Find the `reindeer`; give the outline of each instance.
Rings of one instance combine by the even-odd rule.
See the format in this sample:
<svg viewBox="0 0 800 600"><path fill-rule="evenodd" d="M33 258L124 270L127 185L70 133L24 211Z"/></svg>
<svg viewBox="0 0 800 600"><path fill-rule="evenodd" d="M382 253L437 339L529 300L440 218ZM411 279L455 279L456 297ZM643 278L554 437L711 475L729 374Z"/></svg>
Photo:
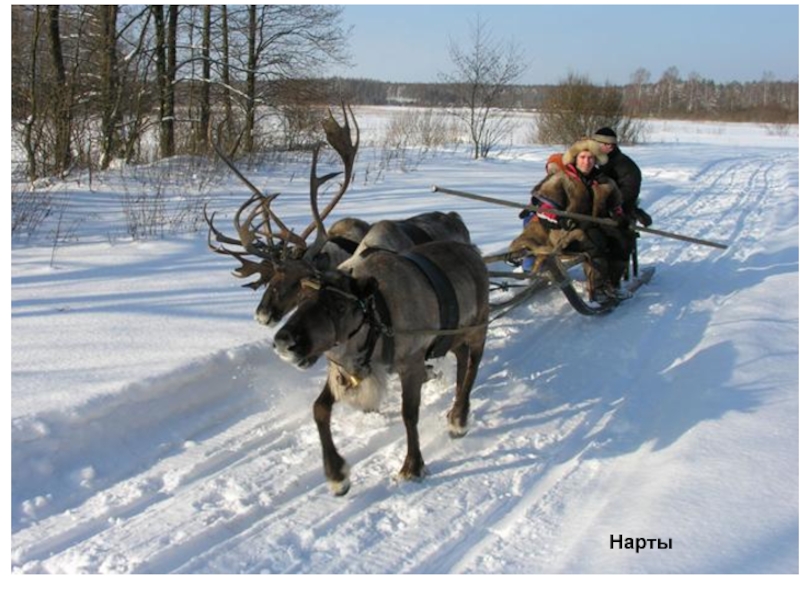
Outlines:
<svg viewBox="0 0 800 600"><path fill-rule="evenodd" d="M255 312L256 321L264 325L273 326L300 303L307 292L300 282L318 272L334 268L353 255L378 249L400 251L421 243L437 240L453 240L470 243L469 232L458 213L427 212L402 220L383 220L371 225L360 219L348 218L337 221L327 231L323 221L344 195L348 188L359 143L358 123L350 110L356 134L355 142L351 138L349 118L344 110L344 126L340 126L330 113L323 125L329 144L337 151L344 165L344 179L338 191L322 213L318 208L318 192L321 184L341 173L334 173L321 177L316 176L319 148L315 148L312 158L310 196L313 221L301 235L294 234L280 221L271 205L277 194L263 196L236 168L215 145L218 154L255 194L238 209L233 221L240 239L231 238L219 232L213 225L213 217L205 216L209 226L209 246L216 252L233 256L243 264L233 274L242 277L258 274L259 278L246 286L256 289L262 286L266 288ZM242 246L243 250L233 251L226 247L212 245L210 239L212 232L219 243ZM271 233L270 219L274 220L279 229L278 233ZM280 247L269 244L274 236L283 241ZM306 238L316 229L316 239L309 245ZM242 224L242 212L249 208L251 212ZM249 259L248 255L258 258L260 263ZM259 233L264 228L264 236Z"/></svg>
<svg viewBox="0 0 800 600"><path fill-rule="evenodd" d="M402 388L402 413L407 435L407 453L399 475L399 479L420 479L427 473L420 449L417 427L422 385L426 379L426 360L453 352L457 362L455 399L447 415L451 437L466 435L470 394L484 349L489 315L487 267L478 251L473 245L452 241L438 241L420 245L401 253L377 251L355 256L335 270L324 271L302 282L312 292L274 336L274 348L281 358L302 369L312 366L322 355L328 360L328 377L312 407L321 442L324 472L334 495L345 495L350 487L349 468L335 447L331 432L332 409L336 401L350 402L363 408L376 404L376 396L383 392L386 376L392 373L399 375Z"/></svg>
<svg viewBox="0 0 800 600"><path fill-rule="evenodd" d="M403 220L381 220L370 226L361 241L351 255L356 256L378 250L397 252L407 249L419 244L437 240L450 240L470 243L469 232L459 214L454 212L446 213L435 211L417 215ZM256 310L256 319L261 323L268 326L276 324L303 300L307 290L301 283L308 277L313 276L316 271L334 268L352 257L339 254L334 258L330 252L325 255L324 262L318 259L286 260L275 266L273 276ZM325 235L324 229L318 229L321 235Z"/></svg>

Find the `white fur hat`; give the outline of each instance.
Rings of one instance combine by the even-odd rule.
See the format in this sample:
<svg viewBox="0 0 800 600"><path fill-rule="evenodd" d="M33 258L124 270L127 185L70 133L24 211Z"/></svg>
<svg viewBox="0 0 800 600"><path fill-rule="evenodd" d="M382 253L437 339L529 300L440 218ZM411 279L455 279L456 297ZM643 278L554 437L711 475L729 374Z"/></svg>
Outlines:
<svg viewBox="0 0 800 600"><path fill-rule="evenodd" d="M573 144L564 154L562 159L564 164L574 163L575 160L580 152L587 150L591 152L595 157L598 165L605 165L608 160L608 156L602 151L598 142L589 138L585 138Z"/></svg>

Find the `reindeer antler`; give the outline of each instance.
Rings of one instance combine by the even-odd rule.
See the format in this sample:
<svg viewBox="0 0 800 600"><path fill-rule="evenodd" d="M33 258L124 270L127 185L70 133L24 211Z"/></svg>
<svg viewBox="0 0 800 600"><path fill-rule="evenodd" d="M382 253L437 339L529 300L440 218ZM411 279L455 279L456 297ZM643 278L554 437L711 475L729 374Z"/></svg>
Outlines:
<svg viewBox="0 0 800 600"><path fill-rule="evenodd" d="M317 237L308 253L313 254L323 245L327 237L323 221L345 194L351 182L354 164L360 141L360 133L356 119L351 107L346 107L342 102L342 110L344 117L344 126L338 123L329 108L327 117L322 123L328 143L338 154L344 165L344 178L337 192L321 213L318 207L318 191L322 184L343 172L334 172L318 178L316 169L321 146L317 145L313 150L310 182L310 196L313 221L301 234L302 239L306 239L314 229L317 229ZM348 114L348 110L353 121L355 132L355 141L352 139Z"/></svg>
<svg viewBox="0 0 800 600"><path fill-rule="evenodd" d="M244 278L255 274L259 275L258 280L244 285L255 289L269 283L279 265L289 257L290 246L294 246L307 256L314 256L327 239L323 221L345 194L352 178L353 167L360 140L360 133L352 109L342 104L345 125L338 124L329 108L328 115L322 124L328 142L342 160L344 167L344 179L338 191L320 214L318 207L319 188L326 182L342 173L341 171L317 176L317 166L321 145L313 150L310 180L310 196L313 221L300 236L290 230L272 210L271 204L279 194L264 194L248 179L241 173L212 137L211 142L216 153L234 173L252 192L252 196L239 207L233 219L238 239L221 234L213 224L214 214L209 217L204 206L204 216L209 226L208 244L210 249L217 253L234 257L242 264L234 270L234 275ZM307 238L315 228L318 233L312 247L308 247ZM353 121L356 133L354 142L351 134L348 110ZM273 238L281 239L283 243L280 247L274 243ZM219 244L215 245L211 242L212 233ZM239 246L242 250L234 250L226 246ZM280 229L273 233L272 222ZM247 257L254 257L262 260L256 262Z"/></svg>
<svg viewBox="0 0 800 600"><path fill-rule="evenodd" d="M239 169L235 166L230 158L223 153L216 141L212 138L211 142L216 153L223 161L245 185L249 188L253 195L265 202L263 211L264 213L264 225L269 245L273 237L281 238L286 244L293 243L303 249L307 247L305 237L299 236L286 226L280 218L269 208L269 204L279 194L265 195L248 179L243 175ZM270 221L274 221L281 231L278 233L272 233ZM218 125L218 135L222 124Z"/></svg>
<svg viewBox="0 0 800 600"><path fill-rule="evenodd" d="M242 264L232 272L237 278L246 278L256 274L260 277L255 281L243 285L254 289L267 284L275 273L274 264L269 253L263 253L255 242L254 238L246 234L243 239L241 232L239 239L229 237L221 233L214 225L213 220L216 213L212 213L209 218L206 204L203 208L204 218L209 226L208 241L209 248L216 253L233 257ZM223 244L242 246L243 250L232 250ZM251 197L237 212L237 220L244 207L253 201ZM264 260L258 262L248 260L247 256L256 256ZM212 233L220 245L214 245L211 241Z"/></svg>
<svg viewBox="0 0 800 600"><path fill-rule="evenodd" d="M340 125L333 116L332 111L328 109L328 116L322 123L328 143L338 154L344 164L344 178L339 190L326 207L320 214L320 218L324 220L344 195L351 181L354 163L360 141L360 132L351 107L346 107L342 103L342 109L344 117L344 126ZM340 173L331 173L319 179L316 175L316 167L319 148L317 148L312 165L312 201L316 201L318 190L321 184ZM347 113L348 109L352 118L356 133L355 143L352 137ZM313 224L306 228L300 236L306 238L317 225Z"/></svg>

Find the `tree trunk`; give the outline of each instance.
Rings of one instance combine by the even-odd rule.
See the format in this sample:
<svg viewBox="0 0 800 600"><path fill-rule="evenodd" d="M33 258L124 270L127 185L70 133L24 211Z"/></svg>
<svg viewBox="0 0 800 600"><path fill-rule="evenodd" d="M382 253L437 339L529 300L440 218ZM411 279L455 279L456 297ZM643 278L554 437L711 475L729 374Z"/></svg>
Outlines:
<svg viewBox="0 0 800 600"><path fill-rule="evenodd" d="M159 139L160 155L164 159L175 155L175 139L174 135L175 115L174 80L176 60L175 48L177 16L177 6L168 6L169 23L165 22L164 8L161 4L152 6L156 29L156 46L155 50L157 71L158 75L160 135Z"/></svg>
<svg viewBox="0 0 800 600"><path fill-rule="evenodd" d="M101 123L102 135L101 143L102 147L100 162L100 169L107 169L118 148L118 140L117 129L120 118L119 106L120 98L120 84L116 45L118 5L105 5L100 7L102 34L103 60L103 103Z"/></svg>
<svg viewBox="0 0 800 600"><path fill-rule="evenodd" d="M38 167L33 140L33 134L38 118L39 105L38 100L38 93L36 84L37 78L38 44L41 28L41 8L36 5L34 15L33 36L31 42L30 87L29 95L30 107L30 113L24 124L23 144L25 149L28 161L28 169L27 173L30 181L34 181L38 176Z"/></svg>
<svg viewBox="0 0 800 600"><path fill-rule="evenodd" d="M233 137L233 112L230 85L230 48L229 41L230 37L227 5L221 5L222 15L222 70L221 77L223 85L223 99L225 127L227 133L226 144L222 147L227 147ZM229 150L231 155L234 153Z"/></svg>
<svg viewBox="0 0 800 600"><path fill-rule="evenodd" d="M204 153L209 150L208 140L211 111L210 98L211 74L210 51L211 9L211 5L205 5L203 9L202 50L202 80L200 94L200 104L199 127L197 138L198 145Z"/></svg>
<svg viewBox="0 0 800 600"><path fill-rule="evenodd" d="M248 52L246 82L246 107L244 139L244 152L250 154L254 149L255 109L255 87L256 79L255 75L258 59L256 49L257 18L255 5L248 5L248 12L249 17L248 24Z"/></svg>
<svg viewBox="0 0 800 600"><path fill-rule="evenodd" d="M53 93L55 97L55 128L56 136L54 152L54 171L60 175L65 174L71 165L71 146L72 120L70 94L68 88L60 31L59 15L60 11L59 5L49 5L47 9L48 17L48 26L51 56L55 73L56 83Z"/></svg>

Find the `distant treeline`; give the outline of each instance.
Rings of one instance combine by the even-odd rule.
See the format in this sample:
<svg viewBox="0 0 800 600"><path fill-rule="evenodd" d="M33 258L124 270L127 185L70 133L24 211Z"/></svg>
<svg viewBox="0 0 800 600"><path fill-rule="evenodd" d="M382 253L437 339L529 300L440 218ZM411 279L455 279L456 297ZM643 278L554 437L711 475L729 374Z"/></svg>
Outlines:
<svg viewBox="0 0 800 600"><path fill-rule="evenodd" d="M623 86L612 86L622 91L627 115L641 118L694 119L780 123L798 123L798 81L780 82L767 77L757 82L716 83L711 80L692 77L687 80L679 78L676 71L668 70L657 83L641 81ZM365 79L334 79L323 82L334 86L344 98L355 104L439 107L453 106L456 98L450 85L431 83L396 83ZM556 85L524 85L512 86L514 93L513 108L538 110Z"/></svg>
<svg viewBox="0 0 800 600"><path fill-rule="evenodd" d="M462 65L444 83L404 84L362 79L318 78L333 66L345 64L348 33L342 22L341 7L320 4L260 5L47 5L12 5L11 70L11 116L28 177L62 176L76 166L106 169L114 162L137 163L183 154L200 155L213 153L212 140L230 156L247 155L265 149L310 147L321 139L319 124L327 106L343 100L355 105L403 105L462 109L477 145L476 130L487 136L488 112L505 109L541 110L547 114L577 115L578 105L565 103L561 91L578 90L581 114L621 115L626 118L707 119L777 123L798 123L798 82L779 82L767 72L759 82L721 84L693 75L683 80L672 66L654 83L645 69L638 70L624 87L598 86L580 77L568 77L555 86L513 85L519 79L477 67L495 56L481 43L462 56ZM590 98L614 99L613 113ZM505 72L517 72L520 66L512 61ZM492 146L484 138L481 152Z"/></svg>

